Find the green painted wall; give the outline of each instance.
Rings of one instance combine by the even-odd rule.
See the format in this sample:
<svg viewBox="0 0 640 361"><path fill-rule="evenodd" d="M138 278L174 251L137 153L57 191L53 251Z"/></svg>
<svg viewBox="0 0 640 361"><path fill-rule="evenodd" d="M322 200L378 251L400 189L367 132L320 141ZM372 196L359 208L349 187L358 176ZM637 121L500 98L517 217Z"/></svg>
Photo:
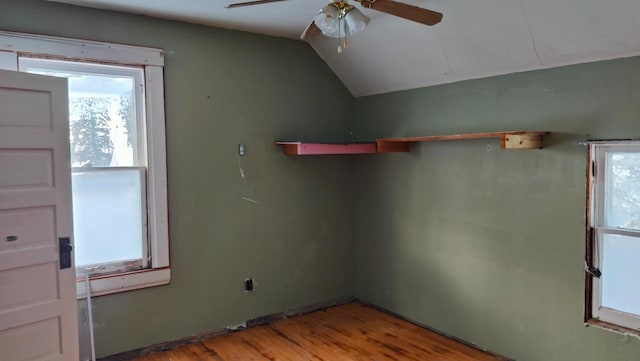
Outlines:
<svg viewBox="0 0 640 361"><path fill-rule="evenodd" d="M172 275L172 285L95 298L94 307L98 356L107 355L230 325L258 316L354 294L363 299L518 360L631 361L640 358L640 341L582 325L582 298L586 148L579 142L587 138L640 138L640 58L633 58L531 72L354 99L307 44L290 40L32 0L3 0L0 4L0 29L158 47L176 52L166 58L165 68ZM520 129L554 131L540 151L501 151L496 140L417 144L410 153L365 156L297 158L284 156L272 143L275 139L349 141L353 118L360 141L381 137ZM242 291L242 279L254 275L258 288L252 295ZM82 340L86 340L86 305L80 302ZM247 144L248 156L237 157L237 143Z"/></svg>
<svg viewBox="0 0 640 361"><path fill-rule="evenodd" d="M385 154L361 158L356 164L356 177L362 185L357 188L356 223L356 295L365 300L520 361L623 361L640 360L640 341L597 329L584 327L582 322L586 147L579 142L584 139L611 138L640 138L640 57L502 76L356 99L356 132L362 140L385 137L510 130L541 130L555 132L545 142L544 150L501 151L497 141L480 140L416 144L410 153Z"/></svg>
<svg viewBox="0 0 640 361"><path fill-rule="evenodd" d="M299 158L286 156L272 143L277 139L301 139L323 141L350 141L354 105L352 96L325 64L308 45L302 42L40 1L4 0L0 3L0 29L156 47L176 52L167 56L165 68L172 280L171 285L94 299L95 330L98 356L104 356L227 326L255 317L354 294L354 260L353 161L346 157ZM253 275L257 283L256 291L248 295L243 289L243 279ZM238 143L247 144L246 157L237 157ZM80 313L86 326L85 307L81 302ZM244 201L244 196L260 203Z"/></svg>

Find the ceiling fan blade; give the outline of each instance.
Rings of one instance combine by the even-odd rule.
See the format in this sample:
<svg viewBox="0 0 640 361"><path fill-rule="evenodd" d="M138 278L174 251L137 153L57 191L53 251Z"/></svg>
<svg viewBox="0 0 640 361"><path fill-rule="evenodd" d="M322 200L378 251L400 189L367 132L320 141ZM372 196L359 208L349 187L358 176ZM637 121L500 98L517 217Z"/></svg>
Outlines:
<svg viewBox="0 0 640 361"><path fill-rule="evenodd" d="M415 6L391 0L375 0L375 1L367 4L366 1L363 1L363 6L406 19L423 24L431 26L440 22L443 15L440 13Z"/></svg>
<svg viewBox="0 0 640 361"><path fill-rule="evenodd" d="M225 8L233 8L250 6L264 4L277 2L286 1L288 0L256 0L254 1L243 2L237 3L233 3L225 6Z"/></svg>
<svg viewBox="0 0 640 361"><path fill-rule="evenodd" d="M312 20L300 37L302 40L306 40L311 38L315 36L320 33L321 33L321 30L316 26L315 21Z"/></svg>

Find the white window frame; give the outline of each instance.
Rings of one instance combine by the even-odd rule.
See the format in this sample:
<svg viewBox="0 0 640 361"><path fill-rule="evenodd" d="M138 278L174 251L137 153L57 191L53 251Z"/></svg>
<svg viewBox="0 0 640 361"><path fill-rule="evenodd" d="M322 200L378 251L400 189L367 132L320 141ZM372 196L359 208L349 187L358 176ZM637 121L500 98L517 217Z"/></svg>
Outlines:
<svg viewBox="0 0 640 361"><path fill-rule="evenodd" d="M90 280L91 296L97 296L166 284L170 283L170 272L168 218L166 155L163 69L164 65L164 51L159 49L39 35L0 31L0 69L19 71L18 60L20 56L40 57L63 60L144 67L145 97L144 111L146 116L145 135L147 140L146 149L147 178L146 193L150 265L144 270L98 276L92 276ZM78 277L76 287L79 300L86 297L84 278Z"/></svg>
<svg viewBox="0 0 640 361"><path fill-rule="evenodd" d="M603 239L605 234L614 234L637 238L640 243L640 232L635 230L611 228L605 227L605 190L607 178L605 163L606 159L606 152L613 150L619 151L640 152L640 141L602 141L602 142L589 142L589 158L591 162L589 175L590 191L588 210L588 217L591 237L586 241L591 243L591 253L590 258L591 266L595 269L601 269L600 257L603 253ZM587 273L587 277L591 277L592 281L590 297L591 307L586 316L587 322L596 326L624 333L630 331L637 334L640 329L640 316L605 307L602 304L602 279Z"/></svg>

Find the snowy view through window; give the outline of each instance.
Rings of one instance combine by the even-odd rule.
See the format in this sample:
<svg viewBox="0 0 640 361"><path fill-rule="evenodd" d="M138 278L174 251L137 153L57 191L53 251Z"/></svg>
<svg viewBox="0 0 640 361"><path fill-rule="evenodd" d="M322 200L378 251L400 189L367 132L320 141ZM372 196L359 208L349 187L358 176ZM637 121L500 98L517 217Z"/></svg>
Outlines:
<svg viewBox="0 0 640 361"><path fill-rule="evenodd" d="M76 267L95 265L139 259L143 257L143 240L147 240L144 231L146 207L144 203L145 175L143 165L139 160L142 149L139 145L136 105L136 87L141 86L142 70L134 68L127 68L39 59L21 59L21 67L27 72L67 78L69 82L69 108L73 203L75 253Z"/></svg>
<svg viewBox="0 0 640 361"><path fill-rule="evenodd" d="M637 277L640 273L640 238L636 237L604 233L602 243L602 306L625 312L640 315L640 279ZM608 228L640 231L640 153L630 152L607 152L605 162L606 172L604 226Z"/></svg>

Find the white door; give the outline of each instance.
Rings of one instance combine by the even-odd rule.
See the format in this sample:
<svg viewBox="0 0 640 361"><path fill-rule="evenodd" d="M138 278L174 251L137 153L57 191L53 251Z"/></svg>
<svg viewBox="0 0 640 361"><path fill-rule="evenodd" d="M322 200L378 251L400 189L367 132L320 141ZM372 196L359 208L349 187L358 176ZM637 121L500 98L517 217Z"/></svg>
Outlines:
<svg viewBox="0 0 640 361"><path fill-rule="evenodd" d="M71 177L69 158L67 79L0 70L0 359L4 361L78 361L77 306L75 284L75 271L72 263L66 268L60 257L60 251L71 247L60 245L60 238L70 238L72 234Z"/></svg>

